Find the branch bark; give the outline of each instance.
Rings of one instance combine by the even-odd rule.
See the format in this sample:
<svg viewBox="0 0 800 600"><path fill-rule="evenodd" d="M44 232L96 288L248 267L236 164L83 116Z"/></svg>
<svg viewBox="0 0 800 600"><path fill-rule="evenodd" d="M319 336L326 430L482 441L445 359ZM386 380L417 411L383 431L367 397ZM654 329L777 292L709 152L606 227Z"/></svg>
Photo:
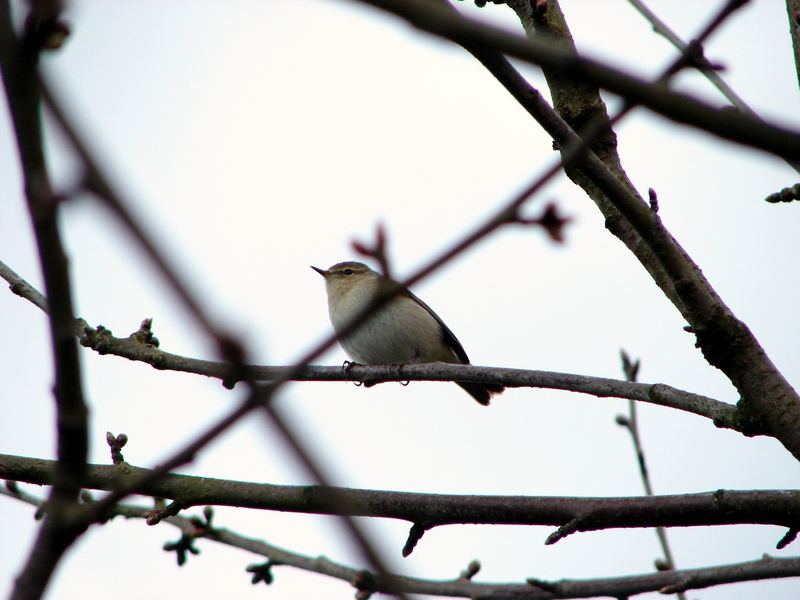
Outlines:
<svg viewBox="0 0 800 600"><path fill-rule="evenodd" d="M598 186L619 211L625 221L624 228L632 227L650 250L672 283L667 287L655 279L686 319L697 336L698 344L708 362L725 373L741 394L739 405L741 424L745 427L768 428L796 458L800 458L800 397L771 361L746 325L738 319L719 297L697 266L663 226L656 213L630 195L609 194L598 184L594 173L586 172L593 185L586 186L581 178L574 178L591 196ZM574 128L590 120L607 118L597 89L587 85L577 85L565 73L543 66L553 93L556 108ZM544 15L535 15L528 3L512 3L529 34L535 30L570 47L574 47L566 22L556 0L551 0ZM606 154L602 159L628 189L633 189L621 167L613 136L602 149ZM628 246L644 263L650 259L650 254L637 254L638 246Z"/></svg>
<svg viewBox="0 0 800 600"><path fill-rule="evenodd" d="M236 383L236 377L245 375L248 381L265 383L280 380L290 374L294 381L353 381L374 384L393 381L467 381L502 384L507 387L532 387L564 390L604 397L615 397L646 402L688 412L711 419L717 427L741 431L736 408L731 405L711 398L674 388L664 384L647 384L580 375L530 370L436 363L404 366L379 366L351 365L348 369L311 365L299 370L291 366L234 366L228 363L191 358L166 352L158 348L158 340L153 336L150 319L144 321L139 329L126 338L115 337L110 330L103 327L92 328L81 318L75 323L82 344L98 352L149 364L157 369L191 373L220 379L228 388ZM46 311L46 298L0 260L0 276L7 281L14 292Z"/></svg>
<svg viewBox="0 0 800 600"><path fill-rule="evenodd" d="M266 558L268 563L248 567L247 572L268 572L271 581L274 568L288 566L338 579L354 585L358 582L370 582L370 590L387 594L402 593L477 599L509 599L544 600L603 596L626 597L647 592L681 588L687 590L738 582L800 575L800 558L777 558L766 556L758 560L741 563L612 578L544 580L530 577L525 583L475 581L479 564L472 568L469 576L464 573L458 578L443 580L424 579L391 573L382 576L333 561L323 556L307 556L221 527L212 527L197 517L169 516L163 521L180 530L183 539L190 540L204 539L244 550ZM148 507L125 504L114 507L114 517L139 518L148 511ZM0 494L40 507L42 503L36 497L21 490L9 491L0 489Z"/></svg>
<svg viewBox="0 0 800 600"><path fill-rule="evenodd" d="M795 68L798 80L798 84L800 84L800 0L786 0L786 4L788 16L790 37L792 42L794 57Z"/></svg>
<svg viewBox="0 0 800 600"><path fill-rule="evenodd" d="M783 490L767 491L740 491L720 490L702 493L648 497L608 498L454 495L381 491L310 485L298 486L262 484L174 474L168 474L137 488L138 493L172 500L182 508L201 505L214 505L315 514L389 518L424 524L428 528L442 525L463 524L547 525L560 527L550 537L548 543L553 543L573 533L614 528L695 526L752 523L794 528L800 523L800 491ZM54 482L55 461L0 454L0 477L9 480L49 486ZM90 465L81 486L89 489L114 490L126 486L131 481L144 480L150 470L121 463L117 465Z"/></svg>

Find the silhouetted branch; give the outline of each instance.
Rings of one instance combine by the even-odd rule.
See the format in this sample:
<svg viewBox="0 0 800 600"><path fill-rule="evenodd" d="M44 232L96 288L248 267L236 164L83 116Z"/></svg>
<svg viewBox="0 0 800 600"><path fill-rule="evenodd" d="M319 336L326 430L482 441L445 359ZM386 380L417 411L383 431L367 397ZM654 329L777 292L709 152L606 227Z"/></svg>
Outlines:
<svg viewBox="0 0 800 600"><path fill-rule="evenodd" d="M572 533L622 527L689 526L755 523L796 528L800 522L800 491L721 491L652 497L598 498L433 494L364 490L313 485L297 486L261 484L173 474L167 474L138 487L137 493L172 500L183 508L201 505L214 505L315 514L343 515L400 519L429 529L436 526L468 523L483 524L547 525L561 527L551 537L554 541ZM55 461L0 454L0 478L48 486L53 480ZM129 481L142 481L150 470L123 464L117 465L90 465L82 486L89 489L110 490L128 486Z"/></svg>
<svg viewBox="0 0 800 600"><path fill-rule="evenodd" d="M388 594L395 593L422 594L487 600L491 599L550 600L561 598L581 598L601 596L627 597L646 592L659 591L670 593L680 590L696 589L737 582L800 576L800 558L776 558L765 556L759 560L719 566L610 578L545 580L529 577L526 583L480 582L474 580L480 566L475 560L456 579L436 580L409 577L392 573L381 576L335 562L323 556L312 557L294 552L254 538L247 537L227 529L212 526L209 511L205 511L205 520L195 517L169 516L163 521L181 530L181 543L199 552L193 542L204 539L244 550L268 558L266 563L248 566L247 573L253 573L252 583L274 583L273 567L287 566L332 577L353 584L368 578L371 590ZM147 507L124 504L114 507L114 514L128 518L141 518L147 511ZM41 502L34 496L20 490L13 492L0 489L0 494L41 507ZM177 543L165 545L165 550L175 550Z"/></svg>

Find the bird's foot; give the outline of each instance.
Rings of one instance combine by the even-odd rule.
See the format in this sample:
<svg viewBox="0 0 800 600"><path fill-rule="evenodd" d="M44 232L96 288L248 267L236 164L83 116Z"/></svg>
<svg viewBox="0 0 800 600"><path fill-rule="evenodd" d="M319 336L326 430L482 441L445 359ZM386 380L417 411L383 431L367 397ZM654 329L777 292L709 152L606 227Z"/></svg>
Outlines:
<svg viewBox="0 0 800 600"><path fill-rule="evenodd" d="M345 381L349 382L352 381L357 387L365 384L364 382L357 380L350 380L350 372L354 366L361 366L360 364L354 361L344 360L342 367L345 378Z"/></svg>

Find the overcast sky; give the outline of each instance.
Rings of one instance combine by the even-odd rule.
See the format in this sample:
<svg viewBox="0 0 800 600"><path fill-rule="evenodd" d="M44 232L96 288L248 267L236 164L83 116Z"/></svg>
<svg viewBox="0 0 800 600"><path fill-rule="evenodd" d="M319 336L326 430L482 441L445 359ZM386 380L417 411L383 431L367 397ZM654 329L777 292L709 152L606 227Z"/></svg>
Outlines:
<svg viewBox="0 0 800 600"><path fill-rule="evenodd" d="M221 323L241 335L259 364L286 364L330 331L323 282L310 268L353 258L351 240L369 240L377 222L386 225L396 272L406 275L478 223L555 160L549 138L469 54L359 3L327 0L188 2L81 0L69 5L72 34L63 49L43 60L44 71L123 196ZM336 484L369 488L450 493L617 496L643 493L629 437L614 421L627 402L545 390L509 390L484 409L451 383L384 384L370 389L342 383L308 383L289 386L277 401ZM642 360L640 377L735 403L737 394L725 377L705 363L679 315L628 251L604 229L602 217L583 193L562 176L526 206L533 216L550 199L574 219L563 246L552 245L539 230L509 227L490 237L414 289L455 332L474 363L621 378L619 348ZM781 161L666 121L640 108L617 128L623 165L639 190L656 189L664 222L791 382L799 382L800 218L797 205L768 205L762 198L798 181L798 175ZM251 586L244 568L259 559L201 540L201 553L180 570L160 546L179 537L174 528L118 520L86 535L68 555L50 588L48 598L150 597L351 598L352 590L344 583L282 567L271 590ZM660 551L651 529L576 534L554 546L543 545L551 527L442 527L429 532L407 560L400 557L408 524L371 522L367 525L397 571L433 578L455 578L473 557L483 561L479 580L511 581L623 575L650 571ZM165 351L213 359L213 350L127 235L89 196L68 204L62 219L80 316L126 337L148 316ZM150 467L232 406L242 394L210 381L81 351L91 412L91 461L109 463L105 431L128 434L127 461ZM640 406L641 430L656 493L798 488L800 465L776 442L719 430L703 418L653 406ZM0 367L0 453L54 457L52 378L45 318L36 308L10 293L0 293L5 344ZM783 3L751 2L706 45L710 59L726 64L725 78L762 116L797 125L798 89ZM624 0L562 0L563 7L580 49L651 78L675 53ZM310 481L262 418L250 418L214 443L184 472L259 482L302 483ZM334 518L220 509L215 523L292 550L360 565ZM740 526L668 531L679 568L798 554L797 545L775 552L782 529ZM0 259L42 288L6 109L0 112ZM26 557L37 528L30 507L0 497L0 593L5 593ZM698 31L719 2L653 0L649 5L685 39ZM692 591L691 598L797 598L797 579ZM55 127L49 127L48 148L58 187L65 190L77 179L76 163ZM460 8L518 31L508 8L492 6L482 10L459 3ZM676 84L712 102L723 103L708 83L689 73ZM336 347L320 362L340 365L346 356ZM533 84L546 91L538 69L523 69Z"/></svg>

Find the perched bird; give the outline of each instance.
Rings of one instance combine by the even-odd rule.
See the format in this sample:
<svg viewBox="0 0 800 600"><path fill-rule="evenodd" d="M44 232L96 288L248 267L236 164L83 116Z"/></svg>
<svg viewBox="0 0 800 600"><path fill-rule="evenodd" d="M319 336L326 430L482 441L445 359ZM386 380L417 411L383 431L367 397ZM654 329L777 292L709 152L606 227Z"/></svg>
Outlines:
<svg viewBox="0 0 800 600"><path fill-rule="evenodd" d="M338 334L378 295L394 288L398 290L397 295L383 305L354 332L340 338L341 345L352 360L358 363L373 365L439 362L469 365L469 359L462 346L451 331L432 309L410 291L359 262L341 262L325 270L315 267L310 267L325 278L330 320ZM480 404L488 405L492 395L502 392L504 388L498 384L456 382Z"/></svg>

